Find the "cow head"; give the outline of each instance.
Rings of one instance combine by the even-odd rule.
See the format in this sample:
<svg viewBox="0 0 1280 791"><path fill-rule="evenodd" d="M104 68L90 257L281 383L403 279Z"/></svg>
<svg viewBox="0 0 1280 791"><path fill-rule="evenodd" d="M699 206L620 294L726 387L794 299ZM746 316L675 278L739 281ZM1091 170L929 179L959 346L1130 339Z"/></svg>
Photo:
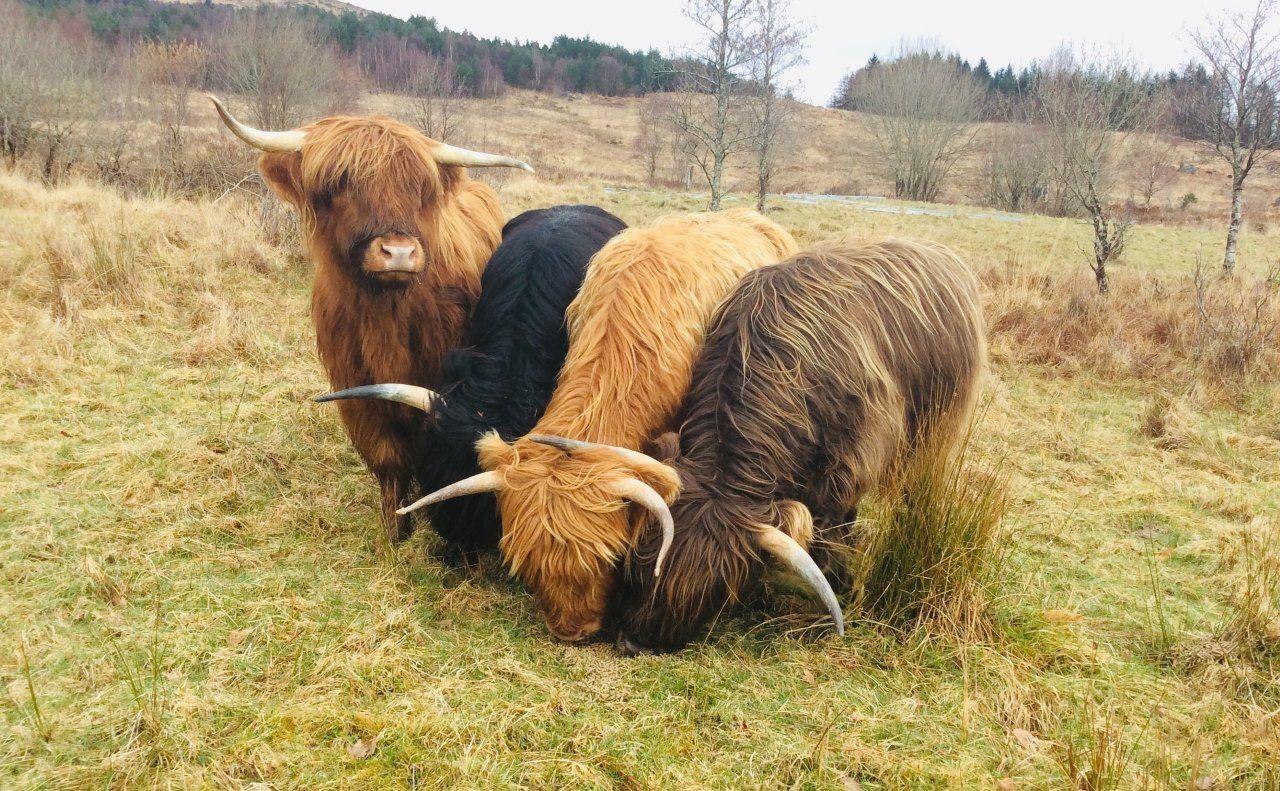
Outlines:
<svg viewBox="0 0 1280 791"><path fill-rule="evenodd" d="M659 533L669 541L673 531L666 503L678 493L675 472L638 452L560 438L531 435L511 444L490 433L477 444L481 465L487 471L440 490L403 509L401 513L454 497L483 492L495 492L502 516L501 549L510 569L533 589L552 633L564 641L575 642L590 638L600 630L619 566L634 533L633 510L653 514Z"/></svg>
<svg viewBox="0 0 1280 791"><path fill-rule="evenodd" d="M678 650L704 629L706 623L728 605L743 598L763 577L770 557L798 575L830 611L839 633L843 634L843 616L833 590L805 548L813 533L812 515L802 503L792 500L762 501L719 487L715 470L703 471L680 458L679 436L671 432L653 442L652 453L680 475L681 494L670 510L676 529L659 574L657 559L667 543L660 526L650 521L643 525L627 558L613 608L618 629L617 647L627 655Z"/></svg>
<svg viewBox="0 0 1280 791"><path fill-rule="evenodd" d="M299 210L314 259L331 262L355 278L390 286L408 285L435 259L433 247L448 237L458 220L455 212L442 211L466 177L461 167L515 167L532 171L528 165L512 158L466 150L431 140L416 130L391 118L335 116L286 132L261 131L241 123L214 97L210 97L225 125L240 139L263 152L258 163L261 173L274 192Z"/></svg>

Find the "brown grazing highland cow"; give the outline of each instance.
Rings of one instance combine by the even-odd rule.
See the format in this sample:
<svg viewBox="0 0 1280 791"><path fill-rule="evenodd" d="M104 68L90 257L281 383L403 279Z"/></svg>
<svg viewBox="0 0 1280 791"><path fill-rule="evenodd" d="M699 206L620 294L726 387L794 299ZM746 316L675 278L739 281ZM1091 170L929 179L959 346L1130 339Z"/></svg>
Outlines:
<svg viewBox="0 0 1280 791"><path fill-rule="evenodd" d="M315 271L312 305L319 354L334 390L383 382L438 387L444 355L463 341L485 263L499 242L504 218L491 187L468 179L465 167L515 167L531 170L524 162L442 144L391 118L335 116L286 132L267 132L238 122L215 97L211 97L224 123L239 138L263 152L259 160L260 173L276 193L298 211ZM384 525L393 539L408 535L409 518L395 514L411 487L413 450L419 438L421 419L410 407L385 401L353 400L339 404L341 417L353 444L380 484Z"/></svg>
<svg viewBox="0 0 1280 791"><path fill-rule="evenodd" d="M599 631L620 562L634 534L627 501L660 514L678 491L675 472L633 450L673 425L675 412L688 389L694 361L715 308L744 274L792 254L795 243L782 227L751 210L664 217L648 227L631 229L615 237L593 258L580 294L568 309L569 353L547 410L531 434L511 444L490 433L477 444L484 473L431 494L410 508L481 491L496 491L502 522L501 549L509 567L534 589L552 633L568 642L586 639ZM632 450L570 454L541 442L537 434L606 443Z"/></svg>
<svg viewBox="0 0 1280 791"><path fill-rule="evenodd" d="M987 354L976 279L967 266L945 247L906 240L829 243L745 276L718 312L694 371L692 386L681 410L679 430L654 442L654 453L680 481L681 494L670 510L676 532L660 577L653 572L663 532L651 520L628 557L616 610L619 648L629 653L679 649L729 602L744 598L765 573L765 557L774 557L798 573L822 599L842 633L842 612L830 585L805 547L816 537L819 545L845 542L860 498L929 436L943 440L961 433L972 412ZM834 565L835 554L817 557ZM593 459L609 450L592 448Z"/></svg>

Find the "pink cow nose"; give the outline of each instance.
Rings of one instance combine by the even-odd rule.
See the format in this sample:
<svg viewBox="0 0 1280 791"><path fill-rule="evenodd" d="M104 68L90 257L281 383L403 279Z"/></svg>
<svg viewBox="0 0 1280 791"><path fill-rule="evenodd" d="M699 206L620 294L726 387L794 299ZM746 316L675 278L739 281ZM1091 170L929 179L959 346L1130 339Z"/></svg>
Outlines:
<svg viewBox="0 0 1280 791"><path fill-rule="evenodd" d="M392 245L384 243L380 247L385 259L385 270L390 271L412 271L416 269L414 258L416 247L412 245Z"/></svg>

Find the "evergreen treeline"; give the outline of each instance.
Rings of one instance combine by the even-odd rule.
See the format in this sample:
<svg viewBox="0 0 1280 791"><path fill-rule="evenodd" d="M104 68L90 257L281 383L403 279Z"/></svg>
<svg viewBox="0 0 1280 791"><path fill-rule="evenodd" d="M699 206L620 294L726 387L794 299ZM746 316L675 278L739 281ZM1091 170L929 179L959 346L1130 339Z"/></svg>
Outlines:
<svg viewBox="0 0 1280 791"><path fill-rule="evenodd" d="M362 64L377 61L380 51L406 48L452 62L460 89L470 95L493 95L508 86L555 92L579 92L609 95L638 95L670 87L672 63L656 50L634 51L584 38L558 36L549 44L479 37L442 28L434 19L417 16L404 20L378 13L336 15L314 7L273 7L272 12L298 15L311 21L338 50ZM23 0L29 6L68 25L84 25L96 38L113 45L135 41L171 42L184 40L201 42L238 14L258 13L258 9L243 9L207 2L195 5L168 4L151 0ZM408 89L392 78L374 80L384 89Z"/></svg>
<svg viewBox="0 0 1280 791"><path fill-rule="evenodd" d="M976 66L956 55L938 53L926 56L950 62L962 74L969 75L985 89L989 97L995 100L987 103L986 112L990 118L999 118L1010 105L1028 97L1039 76L1039 70L1035 65L1016 70L1009 64L993 72L985 58L979 60ZM1182 68L1162 73L1127 75L1139 89L1152 93L1166 88L1174 98L1174 111L1169 119L1173 131L1192 139L1195 132L1189 120L1182 117L1177 109L1188 106L1190 99L1206 89L1209 84L1209 75L1202 64L1190 63ZM866 76L885 62L873 54L865 65L840 79L830 107L855 111L865 109L860 106L858 86Z"/></svg>

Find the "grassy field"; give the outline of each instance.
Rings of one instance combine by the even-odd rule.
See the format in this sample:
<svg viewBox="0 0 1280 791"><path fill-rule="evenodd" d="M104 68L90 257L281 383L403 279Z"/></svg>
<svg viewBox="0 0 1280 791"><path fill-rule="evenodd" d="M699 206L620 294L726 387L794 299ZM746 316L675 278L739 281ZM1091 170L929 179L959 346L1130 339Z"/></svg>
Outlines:
<svg viewBox="0 0 1280 791"><path fill-rule="evenodd" d="M325 388L307 312L310 272L295 250L265 241L253 205L123 197L82 183L51 190L15 176L0 176L0 682L0 787L416 788L1280 788L1280 628L1280 397L1275 336L1236 367L1230 332L1203 329L1188 276L1198 255L1217 261L1217 230L1143 225L1116 271L1110 301L1091 296L1081 223L1037 217L1008 218L961 206L945 217L778 201L775 216L804 242L848 234L910 234L949 243L983 273L995 364L973 450L1010 477L1002 563L984 636L877 626L851 607L845 639L814 628L812 605L785 593L719 621L708 639L675 656L622 659L606 646L570 647L551 641L528 595L493 562L474 572L451 571L432 558L429 530L394 550L379 544L375 492L332 412L307 401ZM507 212L564 200L597 202L632 222L700 205L692 195L548 186L519 176L501 186ZM1241 251L1255 273L1280 256L1280 235L1247 231ZM1212 292L1204 309L1220 328L1230 296Z"/></svg>

